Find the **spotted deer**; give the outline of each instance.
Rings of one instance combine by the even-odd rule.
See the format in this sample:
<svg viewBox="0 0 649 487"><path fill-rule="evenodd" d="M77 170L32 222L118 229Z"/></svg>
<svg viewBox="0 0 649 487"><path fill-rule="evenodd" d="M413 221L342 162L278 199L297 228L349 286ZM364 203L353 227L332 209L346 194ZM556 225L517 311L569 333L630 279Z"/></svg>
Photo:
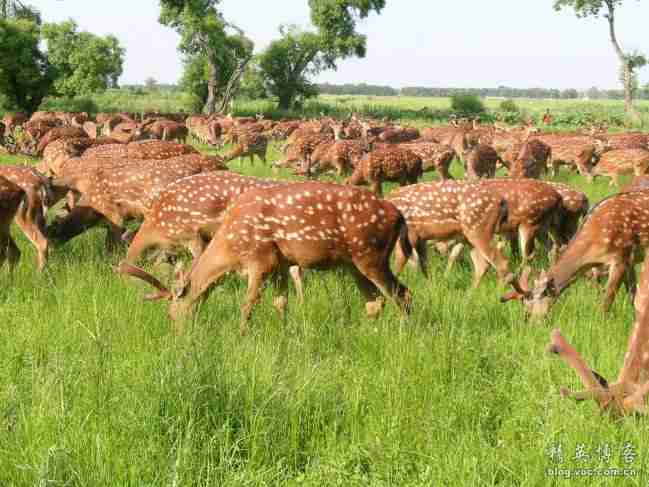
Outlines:
<svg viewBox="0 0 649 487"><path fill-rule="evenodd" d="M13 183L23 191L24 197L19 206L15 216L16 223L36 249L39 270L43 270L46 266L48 255L48 241L46 237L46 227L45 216L52 197L48 179L32 167L24 165L0 165L0 177Z"/></svg>
<svg viewBox="0 0 649 487"><path fill-rule="evenodd" d="M12 270L20 259L20 251L11 235L11 225L24 197L24 192L20 187L9 180L0 176L0 266L7 262Z"/></svg>
<svg viewBox="0 0 649 487"><path fill-rule="evenodd" d="M265 165L267 162L267 158L268 138L263 134L252 132L244 132L239 135L233 148L225 154L224 158L227 162L237 158L249 157L251 166L254 164L254 157L257 156Z"/></svg>
<svg viewBox="0 0 649 487"><path fill-rule="evenodd" d="M161 119L163 120L155 120L149 123L142 124L136 132L136 138L147 137L145 138L167 141L175 141L179 143L185 144L188 136L188 130L185 125L174 121Z"/></svg>
<svg viewBox="0 0 649 487"><path fill-rule="evenodd" d="M479 183L471 183L463 181L445 181L433 183L422 183L401 188L392 193L388 198L404 215L408 226L408 236L410 244L415 250L413 254L422 272L426 275L427 241L446 242L450 241L467 243L472 246L471 257L475 268L474 287L478 286L482 278L490 266L494 267L500 279L507 282L514 277L508 271L508 262L494 242L494 238L500 226L507 219L507 202L496 192L485 188ZM406 256L400 244L395 249L396 259L395 272L400 273L406 262Z"/></svg>
<svg viewBox="0 0 649 487"><path fill-rule="evenodd" d="M400 147L411 151L420 157L422 161L422 168L424 172L436 170L442 180L446 180L453 179L450 173L450 166L457 155L454 149L447 145L431 142L413 142L405 144L400 144Z"/></svg>
<svg viewBox="0 0 649 487"><path fill-rule="evenodd" d="M163 189L153 200L141 226L130 245L125 261L130 264L136 264L140 256L149 249L156 247L165 250L171 250L181 247L188 249L196 259L222 223L223 214L232 201L242 193L255 188L276 186L284 182L247 176L227 171L215 171L196 174L174 181Z"/></svg>
<svg viewBox="0 0 649 487"><path fill-rule="evenodd" d="M100 223L107 223L109 231L108 247L110 248L120 239L124 232L124 221L143 218L155 198L167 185L181 178L206 171L227 169L219 157L208 157L197 155L185 155L173 159L140 161L109 167L104 166L84 178L75 178L71 176L53 181L54 186L63 186L69 189L78 191L81 195L71 211L66 217L54 223L48 230L49 236L59 243L64 243Z"/></svg>
<svg viewBox="0 0 649 487"><path fill-rule="evenodd" d="M505 296L503 300L519 300L523 302L529 314L533 317L544 317L559 297L576 279L578 275L593 267L603 265L607 267L609 276L602 305L604 312L608 311L623 280L631 293L635 285L635 274L633 269L634 251L637 247L645 249L649 246L649 191L634 191L615 195L604 200L591 209L579 231L570 242L555 264L539 276L534 285L530 286L527 278L513 282L514 291Z"/></svg>
<svg viewBox="0 0 649 487"><path fill-rule="evenodd" d="M535 239L548 231L555 237L553 230L556 219L562 215L562 200L558 191L546 183L532 179L497 178L482 180L481 184L501 194L507 202L508 208L507 220L501 225L499 233L506 236L512 244L512 251L520 250L524 264L531 260Z"/></svg>
<svg viewBox="0 0 649 487"><path fill-rule="evenodd" d="M641 273L638 289L634 302L635 320L629 339L623 365L616 382L611 384L600 374L594 371L577 351L562 335L559 329L552 330L550 343L546 349L549 353L558 355L568 366L574 370L585 388L583 392L573 392L566 388L560 388L560 396L580 401L594 399L602 412L608 413L614 418L635 414L647 415L649 411L647 407L647 397L649 393L649 258L645 258Z"/></svg>
<svg viewBox="0 0 649 487"><path fill-rule="evenodd" d="M314 151L322 144L330 144L333 140L330 134L317 134L311 134L301 137L296 137L294 142L287 144L285 154L287 155L283 161L277 162L274 165L278 167L293 166L311 168L311 157Z"/></svg>
<svg viewBox="0 0 649 487"><path fill-rule="evenodd" d="M517 154L509 168L509 173L510 177L519 178L530 178L539 179L547 173L548 162L551 158L552 154L552 150L550 146L539 140L535 139L531 139L521 144Z"/></svg>
<svg viewBox="0 0 649 487"><path fill-rule="evenodd" d="M484 144L479 144L467 150L464 154L464 158L466 165L466 178L470 180L485 178L495 178L496 166L500 159L494 148Z"/></svg>
<svg viewBox="0 0 649 487"><path fill-rule="evenodd" d="M352 175L347 179L346 184L351 185L359 185L368 183L375 194L381 196L383 192L382 186L384 181L392 181L397 182L402 186L416 183L423 173L423 166L421 158L411 151L397 147L384 147L372 151L364 156L357 165Z"/></svg>
<svg viewBox="0 0 649 487"><path fill-rule="evenodd" d="M51 143L62 138L76 138L85 137L86 133L81 128L73 127L62 127L58 128L54 128L46 132L44 136L39 141L36 150L36 155L41 156L46 147Z"/></svg>
<svg viewBox="0 0 649 487"><path fill-rule="evenodd" d="M633 148L631 149L620 149L608 151L603 154L592 172L593 176L606 176L611 178L610 185L619 186L619 175L632 174L638 176L646 173L649 168L649 150L641 148Z"/></svg>
<svg viewBox="0 0 649 487"><path fill-rule="evenodd" d="M161 160L189 154L198 154L197 150L191 146L169 141L150 140L148 141L133 142L126 144L107 144L91 148L84 152L83 157L95 159L100 158L116 158L120 157L130 159L154 159Z"/></svg>
<svg viewBox="0 0 649 487"><path fill-rule="evenodd" d="M152 276L130 265L122 265L119 271L144 279L159 289L158 298L173 300L169 315L175 319L183 318L194 304L213 284L229 272L238 271L248 278L248 291L242 310L241 333L245 334L253 306L259 299L263 281L272 274L278 275L281 294L274 304L283 312L287 300L285 294L289 265L296 265L305 268L344 266L351 270L366 300L366 308L369 315L374 316L380 311L382 304L381 294L396 301L402 310L408 311L411 293L396 278L390 269L389 259L397 239L406 237L407 229L403 216L393 205L364 190L319 182L306 182L248 191L240 196L226 212L221 226L205 251L193 266L180 293L174 295Z"/></svg>

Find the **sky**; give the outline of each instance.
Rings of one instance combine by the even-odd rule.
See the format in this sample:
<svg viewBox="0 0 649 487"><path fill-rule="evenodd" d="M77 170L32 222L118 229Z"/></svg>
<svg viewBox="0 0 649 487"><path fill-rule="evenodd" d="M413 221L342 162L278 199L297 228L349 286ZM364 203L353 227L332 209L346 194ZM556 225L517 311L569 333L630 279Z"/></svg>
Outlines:
<svg viewBox="0 0 649 487"><path fill-rule="evenodd" d="M367 58L346 60L339 63L338 70L321 73L316 81L335 83L367 83L393 86L466 87L496 87L500 85L523 88L533 87L586 89L590 87L615 88L619 86L617 61L608 37L606 19L579 19L570 11L558 13L552 9L553 0L454 0L450 2L431 0L387 0L387 6L380 15L374 14L360 23L359 30L368 37ZM158 0L26 0L41 11L45 22L56 22L72 18L84 30L103 35L113 33L126 49L124 73L120 81L124 84L141 84L149 76L162 83L175 83L181 75L182 66L177 47L179 38L174 31L158 24ZM221 5L226 18L243 29L260 50L276 37L280 24L310 25L307 0L222 0ZM649 54L649 36L644 35L643 25L649 18L649 3L627 0L617 15L618 36L625 49L636 49ZM649 82L649 66L639 74L641 82Z"/></svg>

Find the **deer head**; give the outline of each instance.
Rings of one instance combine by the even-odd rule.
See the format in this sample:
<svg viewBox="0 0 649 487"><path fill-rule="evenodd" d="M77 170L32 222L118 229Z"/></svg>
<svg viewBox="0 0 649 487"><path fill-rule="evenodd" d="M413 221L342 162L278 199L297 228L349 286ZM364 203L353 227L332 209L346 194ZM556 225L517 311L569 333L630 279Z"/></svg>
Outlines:
<svg viewBox="0 0 649 487"><path fill-rule="evenodd" d="M554 281L547 273L543 272L540 274L533 287L530 286L530 280L531 270L528 266L517 281L515 278L511 283L513 291L506 294L500 299L502 303L514 300L521 301L525 306L527 315L534 319L541 319L547 315L558 294Z"/></svg>

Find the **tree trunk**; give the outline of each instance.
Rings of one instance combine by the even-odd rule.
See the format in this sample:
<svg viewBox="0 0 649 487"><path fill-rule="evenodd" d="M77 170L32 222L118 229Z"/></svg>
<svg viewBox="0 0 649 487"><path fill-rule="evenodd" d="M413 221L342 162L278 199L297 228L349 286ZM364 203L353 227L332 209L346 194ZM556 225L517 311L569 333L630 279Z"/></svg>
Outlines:
<svg viewBox="0 0 649 487"><path fill-rule="evenodd" d="M216 65L213 61L211 56L208 56L208 68L209 72L208 81L208 95L206 103L203 111L209 115L216 113L216 109L218 82L218 69Z"/></svg>
<svg viewBox="0 0 649 487"><path fill-rule="evenodd" d="M240 63L237 69L233 74L228 83L224 92L223 98L219 108L219 113L223 113L229 106L232 100L236 93L240 80L244 73L247 65L252 58L248 58Z"/></svg>
<svg viewBox="0 0 649 487"><path fill-rule="evenodd" d="M629 63L626 56L617 39L615 28L615 6L612 0L605 0L609 12L606 16L609 24L610 39L616 53L621 64L623 86L624 90L625 110L628 115L636 121L639 116L633 105L633 84L634 80L632 68Z"/></svg>
<svg viewBox="0 0 649 487"><path fill-rule="evenodd" d="M289 110L292 106L294 97L292 93L284 93L279 96L279 100L278 107L281 110Z"/></svg>

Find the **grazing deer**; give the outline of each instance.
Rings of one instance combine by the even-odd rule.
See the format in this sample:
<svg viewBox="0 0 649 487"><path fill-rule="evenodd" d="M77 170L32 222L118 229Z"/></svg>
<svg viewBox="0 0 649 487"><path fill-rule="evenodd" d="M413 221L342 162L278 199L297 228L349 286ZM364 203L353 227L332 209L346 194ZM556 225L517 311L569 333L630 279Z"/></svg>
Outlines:
<svg viewBox="0 0 649 487"><path fill-rule="evenodd" d="M593 176L606 176L611 178L610 185L619 186L619 175L632 174L638 176L646 173L649 168L649 150L640 148L634 148L632 149L620 149L608 151L603 154L592 172Z"/></svg>
<svg viewBox="0 0 649 487"><path fill-rule="evenodd" d="M195 155L186 155L174 159L131 162L110 167L105 166L83 178L71 176L57 180L53 183L57 188L61 186L80 192L81 196L69 215L53 224L48 231L51 237L62 243L66 242L101 222L107 223L109 230L108 248L112 247L115 241L120 239L124 232L124 221L143 218L155 197L169 184L181 178L205 171L226 169L220 158Z"/></svg>
<svg viewBox="0 0 649 487"><path fill-rule="evenodd" d="M146 138L167 141L175 141L179 143L185 144L188 136L188 128L183 124L174 121L161 119L162 120L154 120L143 124L136 130L135 137L137 139Z"/></svg>
<svg viewBox="0 0 649 487"><path fill-rule="evenodd" d="M506 200L508 208L507 220L501 225L499 233L507 236L511 242L513 251L519 248L524 264L531 259L535 239L544 232L554 228L553 224L562 214L562 200L560 194L551 186L538 180L530 179L496 178L498 179L485 179L480 182L484 187L497 192ZM518 247L515 245L518 237Z"/></svg>
<svg viewBox="0 0 649 487"><path fill-rule="evenodd" d="M366 309L371 317L379 312L382 304L380 294L393 299L405 311L409 309L410 293L396 278L390 269L389 259L398 237L406 238L407 226L401 213L391 204L362 189L317 182L306 182L252 190L240 196L226 212L221 226L205 251L193 266L187 277L184 288L176 297L150 275L128 264L120 264L120 272L144 279L159 289L159 298L173 300L169 314L174 320L183 317L212 284L228 273L236 270L248 277L248 290L246 300L242 308L241 334L247 331L246 325L254 305L259 300L262 283L269 275L277 273L282 294L275 304L281 312L284 308L288 266L297 265L304 269L345 265L352 271L367 302Z"/></svg>
<svg viewBox="0 0 649 487"><path fill-rule="evenodd" d="M483 178L495 178L497 164L500 159L495 149L485 144L479 144L467 150L464 154L464 158L467 172L466 175L467 179L472 180Z"/></svg>
<svg viewBox="0 0 649 487"><path fill-rule="evenodd" d="M634 301L635 315L635 322L629 338L623 365L616 382L611 384L599 374L592 370L583 358L561 334L558 329L553 330L547 351L560 357L576 372L586 390L582 392L573 392L565 388L560 389L561 396L573 398L577 401L591 399L595 400L601 411L609 413L615 418L633 414L648 414L647 399L649 392L649 258L645 258L641 273L639 287Z"/></svg>
<svg viewBox="0 0 649 487"><path fill-rule="evenodd" d="M538 278L533 288L528 285L528 280L513 281L514 291L504 297L503 302L514 299L523 301L529 313L535 317L543 317L562 293L574 282L577 275L595 266L604 265L609 268L609 277L602 306L605 313L608 311L623 280L630 292L634 292L635 276L632 264L636 246L646 249L649 245L649 191L634 191L615 195L597 204L590 212L581 228L554 265Z"/></svg>
<svg viewBox="0 0 649 487"><path fill-rule="evenodd" d="M230 161L236 158L240 158L249 157L251 166L254 164L254 158L255 154L265 165L267 162L267 158L268 138L262 134L254 132L244 132L238 135L235 145L230 151L225 154L224 158L226 162Z"/></svg>
<svg viewBox="0 0 649 487"><path fill-rule="evenodd" d="M86 137L86 133L83 129L74 127L62 127L60 128L54 128L48 131L39 141L36 150L36 155L41 156L46 147L51 143L62 138L77 138Z"/></svg>
<svg viewBox="0 0 649 487"><path fill-rule="evenodd" d="M396 144L413 141L419 139L420 133L418 129L412 128L390 127L383 131L378 137L380 142Z"/></svg>
<svg viewBox="0 0 649 487"><path fill-rule="evenodd" d="M145 141L133 142L125 144L106 144L88 149L83 154L84 158L98 159L103 158L111 159L115 158L136 159L140 160L149 159L162 160L189 154L198 154L199 152L191 146L168 141L149 140Z"/></svg>
<svg viewBox="0 0 649 487"><path fill-rule="evenodd" d="M437 170L442 180L448 180L453 179L450 173L450 166L457 155L454 149L447 145L431 142L412 142L407 144L400 144L400 147L411 151L420 157L422 161L422 168L424 172L433 170Z"/></svg>
<svg viewBox="0 0 649 487"><path fill-rule="evenodd" d="M342 140L336 140L333 142L327 142L319 144L312 153L309 160L310 164L305 171L308 176L314 172L317 174L330 170L335 169L339 177L347 173L352 172L365 153L365 147L364 143L360 141Z"/></svg>
<svg viewBox="0 0 649 487"><path fill-rule="evenodd" d="M585 193L575 189L564 183L544 181L544 183L550 185L561 197L561 212L553 221L551 230L554 236L552 248L550 251L550 261L554 262L561 248L566 245L576 235L581 219L588 213L589 207L589 201Z"/></svg>
<svg viewBox="0 0 649 487"><path fill-rule="evenodd" d="M11 225L24 197L24 192L20 187L9 180L0 176L0 266L7 262L12 270L20 259L20 251L11 235Z"/></svg>
<svg viewBox="0 0 649 487"><path fill-rule="evenodd" d="M391 181L398 182L402 186L416 183L423 173L422 162L421 158L411 151L397 147L383 147L366 154L358 163L351 177L347 179L346 184L351 185L357 185L369 183L373 192L379 196L383 195L382 186L383 181Z"/></svg>
<svg viewBox="0 0 649 487"><path fill-rule="evenodd" d="M552 154L552 150L550 146L539 140L535 139L531 139L523 143L509 168L509 173L510 177L519 178L529 178L540 179L547 171L548 162L551 158Z"/></svg>
<svg viewBox="0 0 649 487"><path fill-rule="evenodd" d="M18 186L25 194L15 215L15 220L17 224L36 249L39 270L43 270L47 262L48 252L48 241L46 237L46 226L45 217L48 206L52 199L49 180L32 167L23 165L0 165L0 177L9 181Z"/></svg>
<svg viewBox="0 0 649 487"><path fill-rule="evenodd" d="M474 287L477 287L490 265L494 267L500 279L507 282L514 278L508 271L508 262L494 243L494 236L507 218L507 203L497 192L484 188L479 182L475 183L452 181L445 181L434 183L422 183L398 189L387 198L404 214L408 227L408 236L410 244L415 250L414 255L421 271L426 274L427 241L433 240L439 242L457 241L468 242L473 248L471 255L475 268ZM408 259L399 243L396 249L396 274L400 273Z"/></svg>
<svg viewBox="0 0 649 487"><path fill-rule="evenodd" d="M226 209L237 196L253 188L276 186L285 182L246 176L226 171L200 173L180 179L166 186L151 203L150 208L146 213L144 221L131 243L125 261L130 264L136 264L139 257L149 249L156 247L165 250L171 250L181 247L187 248L195 258L201 255L206 245L219 227Z"/></svg>

